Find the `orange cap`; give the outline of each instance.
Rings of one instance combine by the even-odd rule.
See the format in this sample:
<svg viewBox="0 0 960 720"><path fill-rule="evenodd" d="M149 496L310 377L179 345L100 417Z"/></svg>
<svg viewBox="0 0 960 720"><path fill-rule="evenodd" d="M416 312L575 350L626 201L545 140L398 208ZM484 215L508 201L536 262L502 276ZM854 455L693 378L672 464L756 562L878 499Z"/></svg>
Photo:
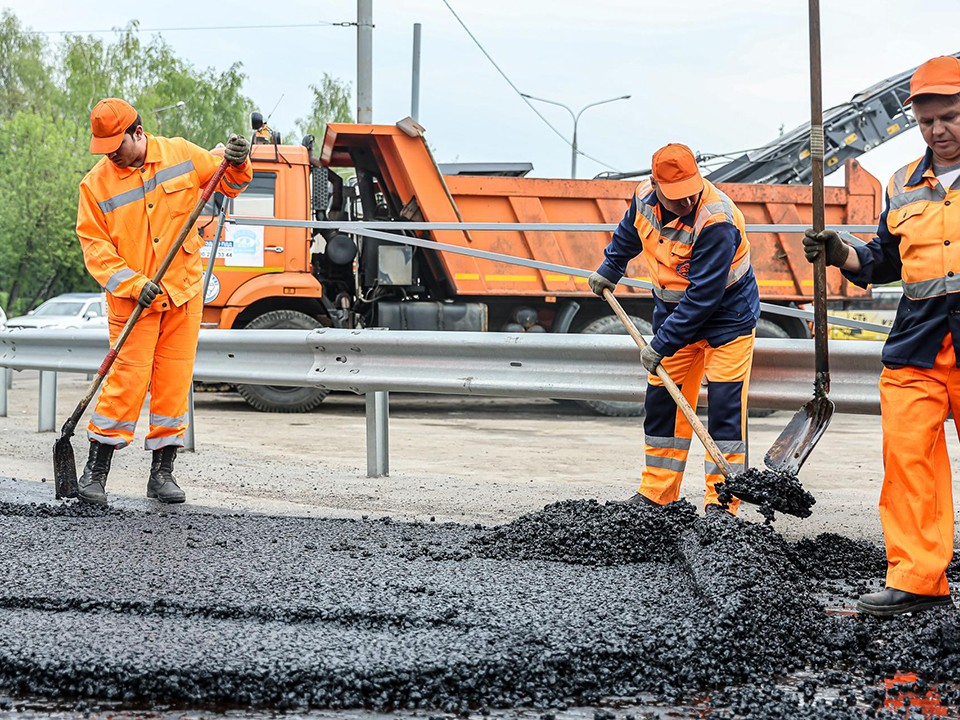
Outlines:
<svg viewBox="0 0 960 720"><path fill-rule="evenodd" d="M926 61L915 70L910 80L910 94L904 104L909 104L918 96L923 94L946 95L954 95L960 93L960 59L953 56L939 56Z"/></svg>
<svg viewBox="0 0 960 720"><path fill-rule="evenodd" d="M90 152L96 154L107 154L117 150L122 142L123 135L137 117L139 113L128 103L118 98L108 98L98 102L91 113L90 120L93 137L90 146Z"/></svg>
<svg viewBox="0 0 960 720"><path fill-rule="evenodd" d="M670 200L678 200L698 194L703 190L703 181L693 153L686 145L675 143L670 143L654 153L652 163L652 175L663 195Z"/></svg>

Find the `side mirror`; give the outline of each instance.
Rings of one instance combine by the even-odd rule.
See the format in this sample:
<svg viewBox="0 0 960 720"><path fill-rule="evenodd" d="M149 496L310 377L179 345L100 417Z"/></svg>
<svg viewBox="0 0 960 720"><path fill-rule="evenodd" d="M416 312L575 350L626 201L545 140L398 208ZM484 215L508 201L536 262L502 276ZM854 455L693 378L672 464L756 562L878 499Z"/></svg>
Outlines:
<svg viewBox="0 0 960 720"><path fill-rule="evenodd" d="M88 321L98 316L97 312L94 310L89 310L84 314L83 319Z"/></svg>

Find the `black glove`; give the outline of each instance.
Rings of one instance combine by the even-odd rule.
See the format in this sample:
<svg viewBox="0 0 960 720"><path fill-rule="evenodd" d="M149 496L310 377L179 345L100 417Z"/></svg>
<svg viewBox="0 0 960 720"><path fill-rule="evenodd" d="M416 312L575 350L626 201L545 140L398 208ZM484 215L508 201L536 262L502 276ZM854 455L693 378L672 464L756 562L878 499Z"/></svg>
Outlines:
<svg viewBox="0 0 960 720"><path fill-rule="evenodd" d="M153 302L159 294L162 294L162 290L158 284L148 280L142 289L139 295L138 300L139 305L144 308L148 308Z"/></svg>
<svg viewBox="0 0 960 720"><path fill-rule="evenodd" d="M612 292L614 292L617 285L597 272L592 272L588 279L588 284L592 292L599 296L603 297L603 290L608 289Z"/></svg>
<svg viewBox="0 0 960 720"><path fill-rule="evenodd" d="M802 241L806 258L810 264L814 262L822 250L825 251L826 265L841 267L848 259L850 246L844 242L835 230L824 230L818 233L809 227L805 232Z"/></svg>
<svg viewBox="0 0 960 720"><path fill-rule="evenodd" d="M227 143L224 152L224 156L232 165L239 166L245 162L249 151L249 144L245 137L241 135L232 135Z"/></svg>
<svg viewBox="0 0 960 720"><path fill-rule="evenodd" d="M651 345L648 344L642 349L640 357L641 363L646 370L650 373L656 374L656 369L662 360L663 356L653 349Z"/></svg>

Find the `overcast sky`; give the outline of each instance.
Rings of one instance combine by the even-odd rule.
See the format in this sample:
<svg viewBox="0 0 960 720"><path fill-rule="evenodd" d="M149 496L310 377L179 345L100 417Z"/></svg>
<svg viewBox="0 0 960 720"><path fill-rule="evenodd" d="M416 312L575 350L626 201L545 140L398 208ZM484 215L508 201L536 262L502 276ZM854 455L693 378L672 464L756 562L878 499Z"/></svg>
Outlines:
<svg viewBox="0 0 960 720"><path fill-rule="evenodd" d="M616 0L446 0L519 91L569 105L575 112L590 103L628 94L633 98L587 109L578 125L579 148L604 164L580 156L577 175L587 178L607 169L631 170L649 167L651 152L669 141L684 142L700 153L729 153L762 145L810 119L807 0L688 0L678 3ZM159 32L179 55L198 68L223 68L238 60L248 78L244 88L276 130L287 131L308 109L309 87L326 72L356 88L356 28L323 24L356 21L356 0L205 3L181 0L147 3L113 0L82 3L71 0L19 0L5 3L30 30L99 34L137 19L146 38ZM439 162L532 162L535 176L569 177L571 147L543 123L483 54L442 0L375 0L373 122L391 124L410 113L413 23L422 23L420 121ZM823 108L847 101L859 91L935 56L960 51L960 3L956 0L822 0ZM894 170L924 151L922 139L915 129L861 157L862 164L884 182ZM537 107L569 141L574 122L564 109L537 103ZM839 173L826 180L836 185Z"/></svg>

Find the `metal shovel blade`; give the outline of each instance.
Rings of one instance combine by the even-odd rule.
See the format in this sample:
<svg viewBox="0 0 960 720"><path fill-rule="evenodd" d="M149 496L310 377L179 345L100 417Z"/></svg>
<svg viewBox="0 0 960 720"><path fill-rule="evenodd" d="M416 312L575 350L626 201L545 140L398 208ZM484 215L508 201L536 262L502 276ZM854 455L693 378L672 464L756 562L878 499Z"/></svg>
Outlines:
<svg viewBox="0 0 960 720"><path fill-rule="evenodd" d="M54 472L56 499L67 498L76 498L78 494L78 479L74 452L70 440L72 433L65 430L59 439L55 442L54 451Z"/></svg>
<svg viewBox="0 0 960 720"><path fill-rule="evenodd" d="M787 472L795 476L829 425L835 408L834 403L825 395L817 395L803 406L793 417L765 456L764 462L768 469Z"/></svg>

